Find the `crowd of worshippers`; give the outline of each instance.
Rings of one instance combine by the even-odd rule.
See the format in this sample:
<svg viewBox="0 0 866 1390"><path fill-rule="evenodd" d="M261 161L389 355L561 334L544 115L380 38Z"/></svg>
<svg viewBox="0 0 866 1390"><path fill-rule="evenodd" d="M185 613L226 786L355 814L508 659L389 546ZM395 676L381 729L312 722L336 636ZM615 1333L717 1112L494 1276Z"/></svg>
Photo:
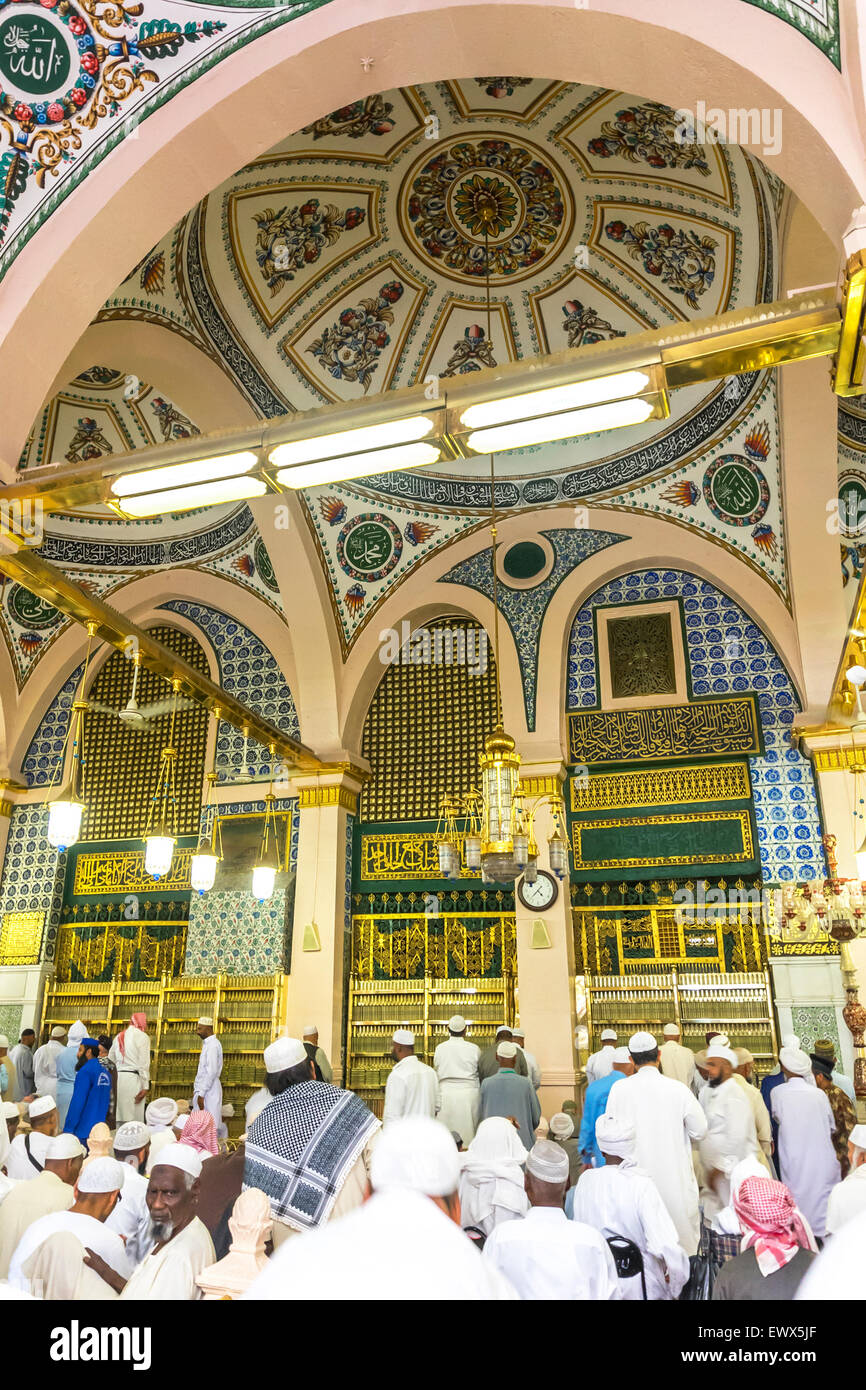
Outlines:
<svg viewBox="0 0 866 1390"><path fill-rule="evenodd" d="M758 1085L752 1055L715 1031L698 1054L683 1045L675 1024L665 1026L663 1042L642 1031L622 1043L610 1028L586 1063L582 1106L542 1117L539 1066L518 1026L499 1028L495 1043L483 1052L467 1038L467 1020L453 1016L429 1066L417 1055L412 1031L396 1029L381 1121L354 1092L337 1087L314 1025L299 1039L281 1035L265 1049L263 1084L245 1104L245 1133L236 1147L226 1144L220 1081L223 1056L210 1019L198 1020L202 1056L190 1103L149 1095L150 1051L146 1017L137 1013L116 1040L92 1038L83 1024L55 1030L42 1048L28 1031L14 1049L0 1035L0 1297L46 1299L201 1299L206 1273L231 1250L230 1216L242 1191L259 1188L270 1206L269 1260L242 1296L252 1299L306 1298L326 1287L331 1298L391 1298L397 1269L404 1298L617 1300L853 1298L866 1241L866 1125L857 1123L853 1090L826 1041L807 1054L794 1036L784 1039L777 1068Z"/></svg>

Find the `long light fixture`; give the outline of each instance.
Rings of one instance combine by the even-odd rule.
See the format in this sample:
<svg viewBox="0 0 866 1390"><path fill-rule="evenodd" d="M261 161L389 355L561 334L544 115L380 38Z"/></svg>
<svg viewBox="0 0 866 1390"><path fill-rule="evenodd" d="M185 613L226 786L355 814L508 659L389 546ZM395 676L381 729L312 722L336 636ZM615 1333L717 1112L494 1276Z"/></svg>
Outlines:
<svg viewBox="0 0 866 1390"><path fill-rule="evenodd" d="M156 789L150 805L144 837L145 849L145 872L157 880L170 872L178 834L178 804L176 784L176 761L175 732L177 709L177 699L180 686L180 681L175 678L172 682L173 696L169 740L162 753Z"/></svg>
<svg viewBox="0 0 866 1390"><path fill-rule="evenodd" d="M135 519L169 514L263 496L268 490L267 481L253 474L259 463L259 453L252 449L241 449L167 463L163 466L121 473L111 480L109 504L124 516Z"/></svg>
<svg viewBox="0 0 866 1390"><path fill-rule="evenodd" d="M271 747L271 759L269 789L265 797L265 815L262 838L258 858L252 872L251 893L261 904L270 899L274 891L276 876L281 867L278 840L278 827L274 807L276 799L273 790L273 767L274 749Z"/></svg>
<svg viewBox="0 0 866 1390"><path fill-rule="evenodd" d="M408 468L427 466L443 458L444 409L440 406L428 411L423 409L416 392L400 393L402 403L385 401L378 411L384 418L356 428L327 430L328 415L324 417L325 432L317 432L297 440L273 444L268 451L269 463L277 468L276 480L279 485L294 489L325 484Z"/></svg>
<svg viewBox="0 0 866 1390"><path fill-rule="evenodd" d="M191 888L201 896L214 886L217 868L222 858L221 826L219 822L218 809L213 800L214 789L217 781L216 762L216 739L215 737L213 766L207 775L207 791L202 812L203 819L212 811L211 832L209 837L201 836L196 850L191 859L190 872ZM218 706L214 711L215 730L218 734L220 712Z"/></svg>
<svg viewBox="0 0 866 1390"><path fill-rule="evenodd" d="M72 705L72 716L58 764L62 768L70 734L72 739L71 763L69 780L56 799L49 802L47 837L49 844L59 852L63 852L78 842L83 814L86 808L83 792L83 775L85 764L85 717L91 706L84 696L87 681L92 641L97 628L95 621L87 624L88 638L84 667L78 694Z"/></svg>

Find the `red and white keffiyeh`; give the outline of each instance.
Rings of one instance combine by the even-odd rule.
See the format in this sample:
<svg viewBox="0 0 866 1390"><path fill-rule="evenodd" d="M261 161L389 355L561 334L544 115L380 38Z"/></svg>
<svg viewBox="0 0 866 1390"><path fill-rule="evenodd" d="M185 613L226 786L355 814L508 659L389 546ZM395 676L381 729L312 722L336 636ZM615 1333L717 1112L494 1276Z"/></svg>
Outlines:
<svg viewBox="0 0 866 1390"><path fill-rule="evenodd" d="M797 1207L789 1190L783 1183L765 1177L748 1177L741 1183L733 1198L734 1209L744 1232L741 1250L754 1248L759 1270L764 1277L781 1269L794 1257L800 1247L817 1253L817 1246L809 1224Z"/></svg>
<svg viewBox="0 0 866 1390"><path fill-rule="evenodd" d="M147 1025L147 1019L145 1013L135 1013L131 1015L131 1025L136 1027L143 1031ZM121 1056L125 1058L126 1048L125 1029L118 1034L117 1041Z"/></svg>

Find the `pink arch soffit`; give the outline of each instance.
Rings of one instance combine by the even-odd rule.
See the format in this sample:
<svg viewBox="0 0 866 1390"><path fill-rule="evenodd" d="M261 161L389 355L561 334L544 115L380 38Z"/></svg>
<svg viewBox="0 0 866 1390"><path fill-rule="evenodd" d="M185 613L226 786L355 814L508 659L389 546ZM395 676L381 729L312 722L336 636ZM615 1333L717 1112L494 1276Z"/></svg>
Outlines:
<svg viewBox="0 0 866 1390"><path fill-rule="evenodd" d="M52 380L95 312L136 261L196 202L236 170L298 128L345 102L393 87L475 72L523 72L614 88L692 110L702 98L708 107L778 109L783 117L782 149L768 163L808 206L836 244L853 208L866 200L866 163L847 81L817 49L787 24L740 0L716 0L712 6L669 0L646 20L646 3L596 0L588 10L545 0L365 0L331 0L330 4L279 28L220 62L201 87L195 82L142 122L137 141L124 141L100 163L24 247L4 280L0 297L0 382L13 383L0 414L0 465L10 469Z"/></svg>

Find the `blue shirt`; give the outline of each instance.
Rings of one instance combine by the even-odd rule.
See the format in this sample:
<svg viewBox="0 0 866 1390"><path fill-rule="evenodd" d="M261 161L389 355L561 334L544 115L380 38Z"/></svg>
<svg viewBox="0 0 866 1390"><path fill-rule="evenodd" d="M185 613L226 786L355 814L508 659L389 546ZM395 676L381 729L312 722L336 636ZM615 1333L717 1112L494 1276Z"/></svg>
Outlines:
<svg viewBox="0 0 866 1390"><path fill-rule="evenodd" d="M93 1126L106 1121L111 1097L111 1082L109 1074L97 1058L90 1058L76 1074L72 1099L68 1109L64 1131L72 1133L85 1145Z"/></svg>
<svg viewBox="0 0 866 1390"><path fill-rule="evenodd" d="M596 1141L595 1126L597 1118L605 1112L610 1090L615 1083L626 1078L624 1073L614 1069L609 1074L590 1084L586 1092L579 1135L580 1152L587 1163L594 1156L596 1166L604 1166L604 1159Z"/></svg>

